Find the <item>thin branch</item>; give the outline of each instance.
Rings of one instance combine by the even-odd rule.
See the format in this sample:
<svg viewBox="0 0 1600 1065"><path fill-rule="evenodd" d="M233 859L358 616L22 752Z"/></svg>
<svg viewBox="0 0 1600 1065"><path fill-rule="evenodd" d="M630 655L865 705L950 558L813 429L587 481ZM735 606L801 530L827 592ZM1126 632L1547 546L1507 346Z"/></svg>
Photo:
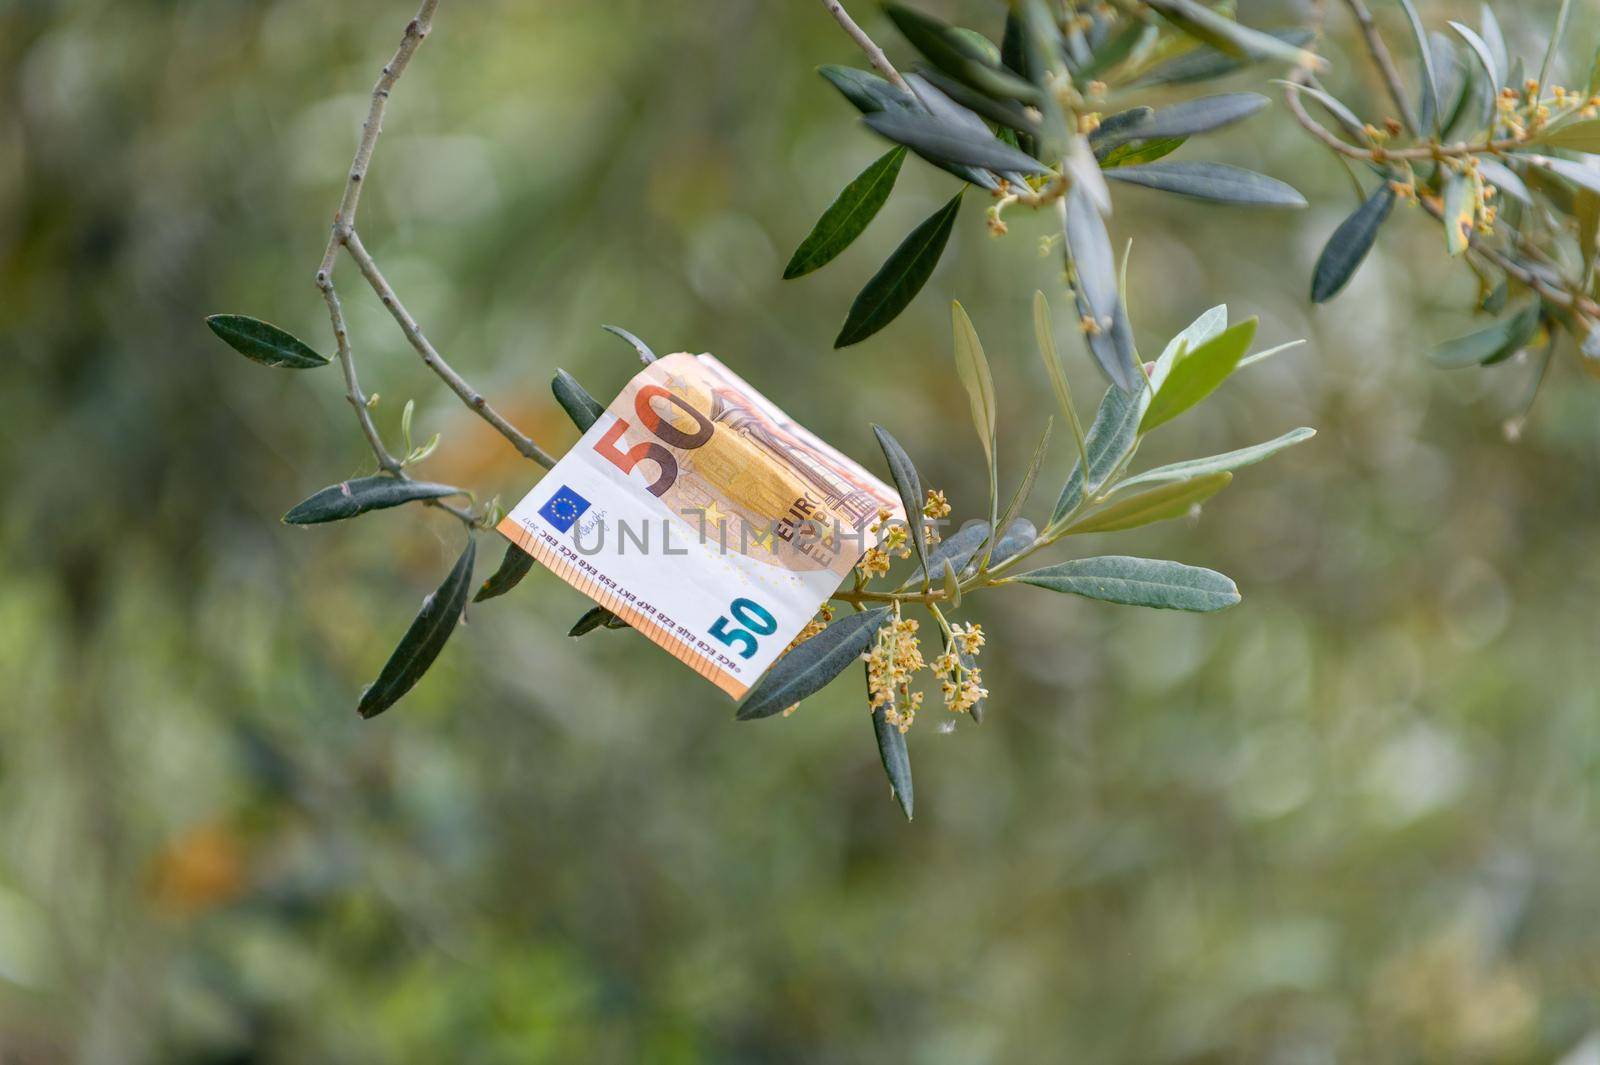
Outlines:
<svg viewBox="0 0 1600 1065"><path fill-rule="evenodd" d="M1410 105L1401 77L1390 53L1377 28L1372 15L1363 0L1345 0L1347 6L1358 23L1369 52L1385 81L1390 94L1400 113L1400 117L1414 137L1420 135L1419 122Z"/></svg>
<svg viewBox="0 0 1600 1065"><path fill-rule="evenodd" d="M507 439L521 454L548 469L554 466L556 460L498 413L479 392L448 364L422 332L420 326L401 302L364 246L356 231L352 229L344 237L344 246L373 290L400 326L408 341L424 362L463 402Z"/></svg>
<svg viewBox="0 0 1600 1065"><path fill-rule="evenodd" d="M346 398L354 410L359 424L381 469L398 480L411 480L404 471L404 463L388 450L371 416L368 400L359 383L342 307L330 278L319 277L319 287L327 304L336 341L336 355L346 386ZM439 499L428 499L424 504L451 514L470 527L477 523L477 518L471 512Z"/></svg>
<svg viewBox="0 0 1600 1065"><path fill-rule="evenodd" d="M1474 237L1468 248L1469 253L1487 261L1558 306L1572 310L1587 319L1600 318L1600 305L1583 295L1555 285L1497 249L1487 245ZM1336 152L1363 161L1381 163L1388 159L1417 157L1399 152L1383 153L1381 149L1359 149L1347 143L1317 122L1306 110L1299 92L1304 71L1296 71L1285 84L1285 101L1292 115L1299 125ZM1442 206L1428 196L1419 196L1418 200L1435 220L1443 220ZM1494 151L1493 146L1481 147L1477 151Z"/></svg>
<svg viewBox="0 0 1600 1065"><path fill-rule="evenodd" d="M1572 311L1588 321L1600 320L1600 304L1585 296L1551 283L1548 279L1529 269L1499 250L1480 242L1474 237L1468 246L1468 253L1477 255L1535 291L1549 303ZM1424 209L1435 219L1443 221L1443 206L1433 197L1422 196L1418 198Z"/></svg>
<svg viewBox="0 0 1600 1065"><path fill-rule="evenodd" d="M360 245L354 228L360 197L382 127L382 120L393 89L430 31L439 0L423 0L416 14L408 23L395 54L384 67L373 90L367 115L315 281L327 305L346 391L346 397L380 469L399 480L408 480L403 461L388 450L370 414L369 399L360 386L343 310L334 285L333 272L340 247L348 250L426 363L475 411L512 442L521 454L549 468L554 460L491 408L484 399L440 358ZM426 504L451 514L470 527L479 520L471 511L440 500L428 500Z"/></svg>
<svg viewBox="0 0 1600 1065"><path fill-rule="evenodd" d="M1435 160L1445 158L1462 158L1481 154L1496 155L1526 146L1537 138L1532 130L1524 136L1490 140L1480 144L1461 142L1449 145L1432 143L1405 148L1393 149L1380 147L1368 148L1352 145L1320 124L1305 110L1299 90L1304 84L1305 71L1302 67L1284 82L1286 102L1293 116L1300 125L1332 150L1348 158L1377 163L1395 160Z"/></svg>
<svg viewBox="0 0 1600 1065"><path fill-rule="evenodd" d="M838 0L822 0L823 5L844 31L866 55L870 63L888 80L901 89L910 92L910 88L882 50L851 17Z"/></svg>
<svg viewBox="0 0 1600 1065"><path fill-rule="evenodd" d="M319 273L318 284L328 308L336 343L337 357L346 386L346 398L354 410L359 424L382 470L394 474L400 474L402 463L388 451L371 417L368 398L360 387L343 311L330 276Z"/></svg>
<svg viewBox="0 0 1600 1065"><path fill-rule="evenodd" d="M346 233L354 226L362 188L381 129L382 120L390 94L415 53L430 32L438 0L423 0L417 14L407 25L400 44L393 58L384 67L372 93L368 113L339 206L335 214L329 241L324 253L318 275L319 285L324 275L331 276L336 255Z"/></svg>

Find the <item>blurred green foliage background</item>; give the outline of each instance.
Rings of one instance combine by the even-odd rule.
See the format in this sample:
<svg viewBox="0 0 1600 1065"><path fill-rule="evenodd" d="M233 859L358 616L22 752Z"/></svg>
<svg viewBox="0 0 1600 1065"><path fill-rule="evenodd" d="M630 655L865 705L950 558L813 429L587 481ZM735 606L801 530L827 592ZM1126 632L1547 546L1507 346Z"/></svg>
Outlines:
<svg viewBox="0 0 1600 1065"><path fill-rule="evenodd" d="M1600 390L1562 353L1515 443L1501 429L1528 401L1533 364L1449 373L1425 365L1426 346L1465 327L1475 284L1416 210L1392 223L1349 293L1313 312L1305 295L1319 244L1355 202L1346 177L1277 107L1184 156L1229 159L1295 183L1313 202L1304 213L1240 212L1119 188L1112 237L1133 240L1131 314L1147 353L1213 302L1262 318L1261 343L1308 337L1151 441L1147 463L1238 447L1308 423L1318 438L1240 477L1202 516L1081 545L1217 567L1238 579L1246 603L1216 618L1122 609L1016 588L972 598L965 613L987 627L988 721L947 731L931 709L910 735L919 803L909 826L889 799L858 687L845 679L789 718L736 726L724 697L631 632L563 636L587 602L547 573L478 608L421 687L381 720L358 721L353 704L461 544L454 521L414 507L302 532L277 523L289 504L370 464L332 369L293 375L241 361L202 326L211 311L249 312L331 347L313 278L372 82L412 11L406 0L10 1L0 11L0 1054L4 1062L450 1062L1600 1062L1600 695L1595 684L1600 545ZM1032 347L1029 300L1044 287L1071 337L1057 260L1037 253L1050 220L1013 212L1009 237L990 239L972 203L926 293L891 329L842 354L828 347L854 291L954 180L913 161L885 213L837 265L796 283L778 280L785 258L838 188L883 149L812 68L861 60L816 2L480 3L449 3L394 98L362 211L363 236L436 344L527 432L559 451L576 438L546 389L557 365L609 397L637 363L598 323L627 325L660 350L709 350L848 453L876 461L868 421L887 424L965 518L984 508L983 468L951 364L947 300L959 296L983 333L1000 388L1003 470L1018 475L1051 402ZM446 437L420 473L517 500L539 475L430 378L346 262L340 274L358 357L386 433L415 397L417 437ZM1383 110L1334 4L1330 83ZM1499 4L1514 50L1538 57L1555 3ZM1600 20L1580 3L1563 67L1581 78ZM930 11L994 31L999 4L929 0ZM1242 17L1264 27L1297 21L1297 7L1244 3ZM1475 3L1423 3L1430 24L1475 14ZM857 13L894 56L907 54L877 11ZM1081 351L1072 353L1080 399L1102 387ZM1043 486L1065 476L1070 438L1061 431ZM1399 8L1378 2L1379 17L1404 49ZM1225 83L1261 89L1264 67ZM501 552L485 535L481 574Z"/></svg>

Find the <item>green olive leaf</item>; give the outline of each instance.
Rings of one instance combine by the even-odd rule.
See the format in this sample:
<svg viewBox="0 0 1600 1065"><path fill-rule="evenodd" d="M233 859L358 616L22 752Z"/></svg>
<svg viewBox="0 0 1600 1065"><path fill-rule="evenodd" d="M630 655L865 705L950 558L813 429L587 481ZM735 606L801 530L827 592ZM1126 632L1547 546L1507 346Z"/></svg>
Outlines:
<svg viewBox="0 0 1600 1065"><path fill-rule="evenodd" d="M1105 394L1086 437L1085 445L1088 457L1087 474L1082 460L1075 463L1052 514L1051 524L1059 522L1083 501L1099 489L1128 455L1136 438L1140 416L1144 409L1141 399L1144 393L1134 394L1112 386Z"/></svg>
<svg viewBox="0 0 1600 1065"><path fill-rule="evenodd" d="M1481 65L1489 79L1489 84L1496 89L1503 83L1503 73L1490 46L1481 35L1461 22L1449 21L1448 26L1464 40Z"/></svg>
<svg viewBox="0 0 1600 1065"><path fill-rule="evenodd" d="M531 571L534 561L533 556L525 552L516 543L508 543L505 553L499 566L493 574L483 582L473 599L474 602L482 602L505 594L514 588Z"/></svg>
<svg viewBox="0 0 1600 1065"><path fill-rule="evenodd" d="M1318 103L1354 138L1359 142L1367 141L1365 125L1346 104L1323 89L1286 79L1273 79L1274 83L1289 87L1291 91L1309 96Z"/></svg>
<svg viewBox="0 0 1600 1065"><path fill-rule="evenodd" d="M1494 61L1495 68L1501 72L1502 79L1494 88L1512 83L1511 63L1503 32L1489 3L1480 3L1480 26L1481 36L1487 46Z"/></svg>
<svg viewBox="0 0 1600 1065"><path fill-rule="evenodd" d="M991 98L934 69L920 67L915 74L907 75L908 84L916 86L920 81L932 85L952 101L991 121L1020 133L1034 134L1038 132L1041 123L1023 105L1013 100Z"/></svg>
<svg viewBox="0 0 1600 1065"><path fill-rule="evenodd" d="M1184 137L1210 132L1246 119L1269 105L1268 97L1252 92L1234 92L1196 98L1156 110L1140 109L1148 113L1140 120L1120 124L1107 132L1108 117L1091 137L1098 150L1103 145L1115 145L1132 139L1147 140Z"/></svg>
<svg viewBox="0 0 1600 1065"><path fill-rule="evenodd" d="M1524 158L1538 166L1553 173L1579 187L1594 192L1600 192L1600 169L1592 169L1582 163L1570 160L1530 154L1518 157Z"/></svg>
<svg viewBox="0 0 1600 1065"><path fill-rule="evenodd" d="M551 387L555 398L581 432L586 432L604 411L604 407L585 390L569 372L558 368L552 380Z"/></svg>
<svg viewBox="0 0 1600 1065"><path fill-rule="evenodd" d="M1255 335L1258 320L1252 317L1227 329L1195 348L1174 364L1152 399L1139 424L1139 433L1146 433L1182 413L1206 397L1231 374L1247 351Z"/></svg>
<svg viewBox="0 0 1600 1065"><path fill-rule="evenodd" d="M990 527L988 522L978 519L973 519L963 524L961 528L932 547L928 556L928 563L931 570L937 573L946 561L960 574L966 572L975 556L988 540ZM920 583L920 574L906 581L901 587L901 591L907 590Z"/></svg>
<svg viewBox="0 0 1600 1065"><path fill-rule="evenodd" d="M1203 46L1163 62L1145 72L1133 83L1134 87L1189 83L1221 77L1239 70L1253 60L1209 46ZM1312 42L1315 35L1310 29L1296 28L1265 31L1267 35L1292 48L1300 49Z"/></svg>
<svg viewBox="0 0 1600 1065"><path fill-rule="evenodd" d="M1074 295L1080 314L1094 323L1094 328L1085 333L1086 342L1097 364L1116 387L1130 392L1143 384L1135 367L1136 353L1131 329L1119 289L1114 258L1105 224L1090 195L1081 184L1075 184L1065 199L1062 219Z"/></svg>
<svg viewBox="0 0 1600 1065"><path fill-rule="evenodd" d="M1082 81L1105 80L1104 75L1128 61L1136 62L1135 56L1143 55L1159 38L1159 27L1141 20L1133 20L1116 35L1095 48L1090 61L1080 66L1077 74Z"/></svg>
<svg viewBox="0 0 1600 1065"><path fill-rule="evenodd" d="M294 525L318 524L351 518L370 511L389 508L413 501L467 494L465 490L447 485L405 480L385 474L347 480L320 490L291 508L282 518L283 523Z"/></svg>
<svg viewBox="0 0 1600 1065"><path fill-rule="evenodd" d="M1313 272L1311 299L1313 303L1324 303L1345 287L1375 243L1378 232L1393 208L1396 197L1392 188L1386 180L1348 217L1334 231L1319 256Z"/></svg>
<svg viewBox="0 0 1600 1065"><path fill-rule="evenodd" d="M948 559L943 562L942 584L946 599L951 609L959 608L962 597L962 591L956 571L952 563Z"/></svg>
<svg viewBox="0 0 1600 1065"><path fill-rule="evenodd" d="M657 357L653 350L638 337L628 330L618 326L603 324L599 328L620 338L632 346L644 364L648 365L656 361Z"/></svg>
<svg viewBox="0 0 1600 1065"><path fill-rule="evenodd" d="M738 720L751 720L772 716L820 690L835 678L871 646L878 629L892 614L892 608L883 607L838 618L820 632L783 654L751 690L736 714Z"/></svg>
<svg viewBox="0 0 1600 1065"><path fill-rule="evenodd" d="M206 317L205 322L212 332L240 354L262 365L293 369L308 369L327 365L331 360L312 349L297 337L269 323L245 315L229 314L217 314Z"/></svg>
<svg viewBox="0 0 1600 1065"><path fill-rule="evenodd" d="M1099 160L1102 169L1153 162L1165 157L1178 149L1188 140L1184 137L1175 137L1148 141L1140 140L1129 141L1111 149Z"/></svg>
<svg viewBox="0 0 1600 1065"><path fill-rule="evenodd" d="M1319 69L1327 65L1321 58L1310 55L1298 44L1292 43L1288 35L1278 36L1246 27L1193 0L1147 0L1148 5L1180 30L1216 50L1238 59L1269 60Z"/></svg>
<svg viewBox="0 0 1600 1065"><path fill-rule="evenodd" d="M1201 612L1217 611L1237 604L1241 598L1233 581L1224 575L1211 570L1168 561L1124 556L1104 556L1072 560L1019 575L1013 581L1117 604Z"/></svg>
<svg viewBox="0 0 1600 1065"><path fill-rule="evenodd" d="M881 761L891 787L891 793L909 822L913 817L914 795L912 775L907 744L903 732L887 721L886 707L878 706L872 709L871 717Z"/></svg>
<svg viewBox="0 0 1600 1065"><path fill-rule="evenodd" d="M1017 517L1004 526L1005 531L995 544L991 558L991 564L997 566L1009 560L1024 550L1034 545L1038 538L1038 530L1028 518Z"/></svg>
<svg viewBox="0 0 1600 1065"><path fill-rule="evenodd" d="M571 628L568 633L569 637L576 638L603 627L609 629L622 629L631 627L628 623L606 608L599 606L595 606L583 614Z"/></svg>
<svg viewBox="0 0 1600 1065"><path fill-rule="evenodd" d="M1501 361L1525 347L1535 334L1539 323L1539 303L1535 301L1487 327L1445 342L1430 353L1430 360L1436 365L1447 368L1488 364Z"/></svg>
<svg viewBox="0 0 1600 1065"><path fill-rule="evenodd" d="M1231 205L1299 208L1306 206L1306 200L1295 188L1279 180L1247 169L1221 163L1185 161L1164 161L1116 167L1105 171L1105 178L1197 199Z"/></svg>
<svg viewBox="0 0 1600 1065"><path fill-rule="evenodd" d="M858 342L882 329L901 313L928 280L944 251L960 206L962 193L958 192L951 200L917 226L902 242L858 294L834 343L834 348L841 348Z"/></svg>
<svg viewBox="0 0 1600 1065"><path fill-rule="evenodd" d="M1192 507L1216 494L1231 482L1232 474L1226 470L1190 480L1163 485L1151 490L1114 501L1094 511L1066 528L1066 534L1073 535L1100 532L1120 531L1186 515Z"/></svg>
<svg viewBox="0 0 1600 1065"><path fill-rule="evenodd" d="M1259 462L1276 454L1285 449L1315 436L1315 430L1302 426L1272 440L1221 454L1169 464L1137 474L1120 481L1117 486L1118 492L1137 486L1189 480L1221 471L1230 471Z"/></svg>
<svg viewBox="0 0 1600 1065"><path fill-rule="evenodd" d="M888 199L907 153L904 147L896 147L879 158L848 184L818 220L792 256L783 273L785 280L800 277L828 263L852 243L864 230Z"/></svg>
<svg viewBox="0 0 1600 1065"><path fill-rule="evenodd" d="M981 135L972 129L952 123L936 115L901 111L882 111L864 115L862 120L870 129L932 161L1021 173L1051 173L1050 168L1027 154L1005 143L985 128Z"/></svg>
<svg viewBox="0 0 1600 1065"><path fill-rule="evenodd" d="M456 628L466 604L470 589L477 542L469 536L467 546L441 585L429 596L377 678L364 692L358 705L358 713L364 718L371 718L389 708L410 690L430 667Z"/></svg>
<svg viewBox="0 0 1600 1065"><path fill-rule="evenodd" d="M1074 397L1055 345L1048 301L1041 291L1036 290L1033 303L1033 311L1036 345L1050 381L1059 407L1068 420L1081 461L1086 461L1086 444Z"/></svg>
<svg viewBox="0 0 1600 1065"><path fill-rule="evenodd" d="M1556 125L1541 132L1535 138L1537 143L1552 147L1590 153L1600 153L1600 118L1579 120Z"/></svg>
<svg viewBox="0 0 1600 1065"><path fill-rule="evenodd" d="M934 571L928 568L926 534L923 520L923 491L919 476L912 461L898 442L888 431L874 424L872 430L882 450L903 505L909 535L919 563L930 580Z"/></svg>
<svg viewBox="0 0 1600 1065"><path fill-rule="evenodd" d="M981 45L973 39L979 35L953 27L913 9L897 4L886 4L883 9L907 40L935 66L968 85L989 95L1032 102L1039 94L1034 86L1000 66L993 43L983 39Z"/></svg>
<svg viewBox="0 0 1600 1065"><path fill-rule="evenodd" d="M1533 197L1525 182L1508 166L1498 161L1485 157L1478 157L1477 162L1479 175L1508 195L1526 205L1533 205Z"/></svg>
<svg viewBox="0 0 1600 1065"><path fill-rule="evenodd" d="M1002 543L1009 532L1012 520L1018 516L1030 497L1039 472L1047 452L1053 425L1053 418L1048 419L1023 476L1010 500L1000 515L996 523L998 527L1007 531L1002 534ZM1000 554L1000 545L996 546L995 555Z"/></svg>
<svg viewBox="0 0 1600 1065"><path fill-rule="evenodd" d="M1184 356L1222 333L1228 326L1228 311L1225 303L1210 307L1171 339L1158 357L1150 374L1150 389L1157 390L1161 388L1174 365ZM1148 407L1149 391L1141 394L1145 402L1139 413Z"/></svg>
<svg viewBox="0 0 1600 1065"><path fill-rule="evenodd" d="M1423 109L1433 121L1425 123L1407 106L1402 117L1408 127L1415 133L1421 134L1425 125L1431 125L1435 134L1439 134L1442 117L1437 75L1434 66L1428 37L1412 0L1399 0L1410 27L1417 50L1422 73Z"/></svg>
<svg viewBox="0 0 1600 1065"><path fill-rule="evenodd" d="M864 70L830 64L817 67L819 73L863 114L892 109L917 110L917 103L909 93L875 74Z"/></svg>
<svg viewBox="0 0 1600 1065"><path fill-rule="evenodd" d="M1087 134L1087 139L1099 155L1104 149L1137 137L1136 130L1151 119L1156 109L1146 105L1141 105L1113 113L1102 118L1094 129Z"/></svg>
<svg viewBox="0 0 1600 1065"><path fill-rule="evenodd" d="M1547 92L1550 86L1550 70L1557 50L1562 43L1565 36L1571 7L1571 0L1561 0L1558 9L1555 24L1547 43L1537 79L1538 92Z"/></svg>
<svg viewBox="0 0 1600 1065"><path fill-rule="evenodd" d="M957 374L968 396L972 421L979 437L992 478L995 471L996 400L994 386L987 357L970 319L959 301L952 301L952 323Z"/></svg>

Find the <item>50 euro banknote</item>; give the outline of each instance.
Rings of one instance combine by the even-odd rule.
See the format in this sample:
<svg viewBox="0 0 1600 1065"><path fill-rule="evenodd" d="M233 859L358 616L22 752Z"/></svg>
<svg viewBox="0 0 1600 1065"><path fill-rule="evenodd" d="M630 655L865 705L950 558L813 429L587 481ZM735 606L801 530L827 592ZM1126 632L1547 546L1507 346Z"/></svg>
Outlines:
<svg viewBox="0 0 1600 1065"><path fill-rule="evenodd" d="M739 698L785 649L875 541L882 512L902 521L905 513L896 491L796 422L709 354L678 353L655 360L631 380L578 442L499 524L498 530L560 577L733 696Z"/></svg>

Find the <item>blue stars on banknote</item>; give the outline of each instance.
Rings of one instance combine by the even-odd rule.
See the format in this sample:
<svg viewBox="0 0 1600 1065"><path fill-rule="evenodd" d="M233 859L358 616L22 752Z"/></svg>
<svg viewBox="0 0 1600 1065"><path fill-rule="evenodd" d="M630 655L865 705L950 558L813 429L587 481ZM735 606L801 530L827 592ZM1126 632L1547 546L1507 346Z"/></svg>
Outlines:
<svg viewBox="0 0 1600 1065"><path fill-rule="evenodd" d="M563 484L537 512L560 532L567 532L572 526L590 506L589 501L568 486Z"/></svg>

